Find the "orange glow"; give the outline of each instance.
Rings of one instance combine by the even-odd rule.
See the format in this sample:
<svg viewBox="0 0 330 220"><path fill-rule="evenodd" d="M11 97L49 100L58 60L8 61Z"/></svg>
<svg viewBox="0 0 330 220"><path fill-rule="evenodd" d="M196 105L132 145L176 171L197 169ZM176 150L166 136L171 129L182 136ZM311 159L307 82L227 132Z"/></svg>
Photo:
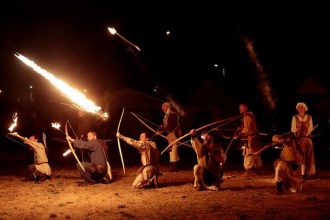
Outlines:
<svg viewBox="0 0 330 220"><path fill-rule="evenodd" d="M25 64L32 68L34 71L41 75L54 85L57 88L68 98L74 103L80 107L85 111L96 115L104 119L105 119L109 118L108 113L102 111L100 106L98 106L92 101L86 98L85 94L73 88L63 81L39 66L31 60L21 54L15 53L15 56Z"/></svg>

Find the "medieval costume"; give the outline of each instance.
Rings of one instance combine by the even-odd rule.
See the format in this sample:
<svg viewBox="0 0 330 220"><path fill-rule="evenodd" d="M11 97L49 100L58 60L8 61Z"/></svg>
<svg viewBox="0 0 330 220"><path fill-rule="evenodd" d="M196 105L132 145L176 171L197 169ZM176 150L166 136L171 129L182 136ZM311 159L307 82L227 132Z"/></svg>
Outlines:
<svg viewBox="0 0 330 220"><path fill-rule="evenodd" d="M163 119L163 123L162 128L159 132L164 133L166 136L169 144L173 142L179 137L181 136L180 122L180 118L178 114L171 110L170 104L166 102L162 104L162 108L165 114ZM171 148L169 152L171 166L171 170L175 171L176 170L178 169L178 164L180 160L180 159L176 142Z"/></svg>
<svg viewBox="0 0 330 220"><path fill-rule="evenodd" d="M276 181L278 193L282 191L282 184L286 188L293 192L302 192L302 182L301 167L303 160L302 150L299 145L298 140L294 134L290 132L282 135L273 135L272 141L276 143L283 144L283 148L280 155L280 159L279 159L274 162L275 172L275 176L274 180Z"/></svg>
<svg viewBox="0 0 330 220"><path fill-rule="evenodd" d="M138 170L138 174L133 183L132 188L138 189L142 188L153 187L158 187L158 182L157 178L159 173L158 163L159 157L159 152L157 148L156 143L148 140L149 139L142 140L141 136L147 134L141 133L139 141L129 138L117 133L117 137L123 140L127 143L135 148L140 151L141 157L141 162L142 166Z"/></svg>
<svg viewBox="0 0 330 220"><path fill-rule="evenodd" d="M255 152L259 150L260 148L260 142L259 137L258 130L254 114L251 112L244 112L242 115L241 128L239 137L243 140L244 143L243 148L244 164L243 162L244 167L248 174L255 173L254 170L262 167L263 166L262 161L260 157L260 154L252 154Z"/></svg>
<svg viewBox="0 0 330 220"><path fill-rule="evenodd" d="M77 167L81 175L87 182L91 183L95 183L102 182L103 178L107 175L107 151L108 147L105 142L101 141L97 139L87 141L79 140L75 139L77 140L74 140L74 147L77 148L81 149L88 152L90 156L90 162L83 162L81 163L85 170L85 171L81 168L79 164L77 164Z"/></svg>
<svg viewBox="0 0 330 220"><path fill-rule="evenodd" d="M311 139L311 133L313 129L313 125L312 116L308 114L304 114L308 109L305 103L298 103L296 107L299 112L299 114L294 115L292 119L291 130L297 137L303 153L303 158L302 175L307 179L310 175L315 174L315 161L314 156L313 143Z"/></svg>
<svg viewBox="0 0 330 220"><path fill-rule="evenodd" d="M203 143L198 139L194 133L192 133L192 137L191 142L194 150L195 150L197 157L197 165L195 165L193 169L194 173L194 187L196 190L200 190L204 189L218 191L222 182L223 175L223 171L222 167L225 161L225 156L220 144L216 141L213 138L210 134L206 133L204 135L204 139Z"/></svg>
<svg viewBox="0 0 330 220"><path fill-rule="evenodd" d="M19 138L20 139L26 144L27 144L34 153L34 164L29 165L28 168L29 172L26 179L30 180L43 181L50 178L51 174L51 169L49 165L45 147L42 143L39 143L37 138L35 136L31 136L30 139L23 137L16 133L9 133L12 135Z"/></svg>

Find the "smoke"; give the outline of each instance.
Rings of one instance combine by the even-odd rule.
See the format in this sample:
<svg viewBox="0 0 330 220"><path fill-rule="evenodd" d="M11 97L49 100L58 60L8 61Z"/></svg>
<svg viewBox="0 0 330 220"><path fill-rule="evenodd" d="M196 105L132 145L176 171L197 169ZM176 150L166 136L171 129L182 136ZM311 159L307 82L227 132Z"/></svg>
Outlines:
<svg viewBox="0 0 330 220"><path fill-rule="evenodd" d="M272 91L269 80L267 78L263 68L260 62L259 61L257 54L254 49L253 44L254 43L250 40L245 36L242 38L248 52L250 58L253 62L256 68L258 84L258 89L259 91L262 95L262 99L264 103L268 106L270 110L275 110L276 106L274 99L272 95Z"/></svg>

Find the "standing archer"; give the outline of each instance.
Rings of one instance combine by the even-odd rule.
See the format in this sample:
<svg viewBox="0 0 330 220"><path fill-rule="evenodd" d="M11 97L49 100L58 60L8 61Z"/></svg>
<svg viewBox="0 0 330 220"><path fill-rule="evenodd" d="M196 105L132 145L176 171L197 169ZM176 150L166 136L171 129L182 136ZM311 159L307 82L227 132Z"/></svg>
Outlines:
<svg viewBox="0 0 330 220"><path fill-rule="evenodd" d="M304 159L302 167L302 174L304 179L306 179L310 178L310 175L314 175L315 173L315 161L314 154L313 143L311 139L311 133L313 130L313 123L312 116L306 113L308 110L307 104L301 102L296 104L296 108L298 112L298 114L297 114L292 117L291 130L294 134L298 137L299 143L303 152L303 159Z"/></svg>
<svg viewBox="0 0 330 220"><path fill-rule="evenodd" d="M252 112L248 111L248 105L245 103L241 103L239 106L239 111L242 116L242 121L240 129L240 133L238 137L245 140L244 146L243 150L244 162L243 164L245 169L245 174L244 172L243 176L247 176L254 175L258 174L258 170L263 166L262 161L260 157L260 154L255 154L253 153L260 149L260 146L259 135L256 121L255 116Z"/></svg>
<svg viewBox="0 0 330 220"><path fill-rule="evenodd" d="M181 136L180 120L180 116L175 112L171 109L171 104L168 102L164 102L162 105L162 110L165 114L164 116L162 126L161 124L159 131L156 133L165 133L168 141L168 144L170 144L174 141L179 137ZM170 164L170 170L173 171L177 171L179 170L179 166L180 156L179 156L177 144L175 142L169 152L171 166Z"/></svg>

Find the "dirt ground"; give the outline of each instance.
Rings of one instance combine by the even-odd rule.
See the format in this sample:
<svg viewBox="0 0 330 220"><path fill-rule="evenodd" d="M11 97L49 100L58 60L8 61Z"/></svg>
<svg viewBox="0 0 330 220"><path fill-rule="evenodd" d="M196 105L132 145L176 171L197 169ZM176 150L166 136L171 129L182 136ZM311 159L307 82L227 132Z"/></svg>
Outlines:
<svg viewBox="0 0 330 220"><path fill-rule="evenodd" d="M193 176L191 170L184 170L177 172L168 172L167 167L161 167L162 174L159 178L160 187L156 189L132 190L130 187L135 177L135 166L127 169L126 175L122 174L119 168L113 171L115 179L110 185L100 184L84 186L78 186L82 180L75 169L53 169L52 179L40 184L23 181L23 176L0 175L0 219L47 219L51 218L60 219L330 219L330 172L326 170L319 170L317 178L304 183L303 192L299 194L290 193L277 195L273 180L273 172L270 168L262 175L252 179L245 179L240 177L241 171L225 171L225 179L220 192L201 191L197 192L193 188Z"/></svg>

